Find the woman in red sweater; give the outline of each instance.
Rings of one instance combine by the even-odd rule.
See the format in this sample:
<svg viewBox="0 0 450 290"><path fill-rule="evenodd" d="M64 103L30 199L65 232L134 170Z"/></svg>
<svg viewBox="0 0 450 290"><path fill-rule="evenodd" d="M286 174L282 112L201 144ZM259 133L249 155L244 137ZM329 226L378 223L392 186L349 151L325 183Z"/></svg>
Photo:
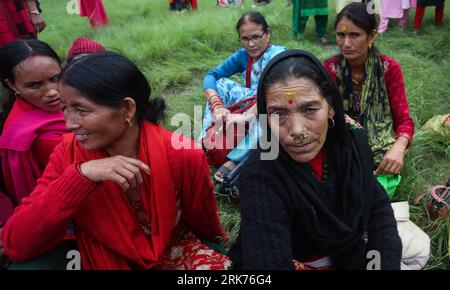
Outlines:
<svg viewBox="0 0 450 290"><path fill-rule="evenodd" d="M326 59L324 66L336 82L343 98L345 113L362 125L367 131L373 154L375 166L374 171L378 179L390 194L391 197L400 180L400 172L404 164L405 151L411 143L414 132L414 124L410 116L403 78L400 65L396 60L380 54L374 45L377 34L377 26L375 15L367 12L366 3L350 3L337 15L335 27L337 43L342 54Z"/></svg>
<svg viewBox="0 0 450 290"><path fill-rule="evenodd" d="M193 142L164 129L158 122L164 115L164 101L159 98L149 100L151 89L144 75L131 61L115 53L101 52L77 60L63 70L59 84L67 127L74 133L65 135L63 142L56 147L44 174L32 194L21 203L4 227L1 237L6 254L14 261L25 261L50 249L61 240L70 221L74 220L76 236L81 255L81 267L87 269L226 269L229 262L228 258L210 249L200 242L199 238L217 242L226 238L220 224L207 161L201 149L195 148ZM191 148L176 149L179 141Z"/></svg>

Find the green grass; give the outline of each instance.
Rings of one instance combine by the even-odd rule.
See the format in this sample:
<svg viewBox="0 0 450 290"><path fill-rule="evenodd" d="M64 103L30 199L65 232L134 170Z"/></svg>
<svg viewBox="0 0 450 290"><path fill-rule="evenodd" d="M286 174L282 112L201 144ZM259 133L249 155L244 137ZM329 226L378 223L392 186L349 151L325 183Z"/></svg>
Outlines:
<svg viewBox="0 0 450 290"><path fill-rule="evenodd" d="M91 29L86 18L66 14L65 9L66 2L58 0L41 1L48 27L39 37L53 46L61 56L65 56L72 41L78 36L84 36L101 42L109 49L121 52L136 62L149 78L155 95L160 95L166 98L169 104L169 118L180 111L192 116L194 104L203 106L202 79L208 70L220 63L239 47L235 30L235 24L242 13L251 9L251 1L247 0L244 5L222 9L215 7L216 0L200 0L199 12L185 15L169 13L167 1L144 0L104 1L112 26L102 29ZM402 65L411 112L416 125L416 137L413 145L407 154L407 162L402 181L394 200L409 200L430 186L450 177L450 140L440 142L421 132L420 127L434 115L450 113L450 8L447 4L444 27L438 30L433 26L434 10L428 7L423 26L418 36L412 35L410 31L399 31L392 22L391 28L377 40L377 45L382 52L398 60ZM266 8L259 9L266 17L273 30L271 42L293 48L309 50L323 60L338 51L334 44L324 48L317 43L314 36L314 20L310 19L304 41L294 41L291 36L291 20L292 6L287 6L287 0L277 0ZM411 206L412 220L421 226L432 237L432 257L426 269L450 269L447 251L447 235L449 220L432 222L424 215L422 208ZM236 235L239 224L238 206L224 197L218 196L218 204L222 223L229 233L232 241ZM333 43L334 9L334 1L330 1L329 36ZM167 122L168 129L178 129ZM409 18L411 28L414 11Z"/></svg>

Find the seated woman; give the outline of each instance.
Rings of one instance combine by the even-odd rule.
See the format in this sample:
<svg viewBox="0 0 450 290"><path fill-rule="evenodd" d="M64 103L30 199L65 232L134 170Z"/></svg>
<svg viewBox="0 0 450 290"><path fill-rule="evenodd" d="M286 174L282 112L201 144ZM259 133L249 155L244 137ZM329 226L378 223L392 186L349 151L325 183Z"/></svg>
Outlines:
<svg viewBox="0 0 450 290"><path fill-rule="evenodd" d="M164 115L165 104L162 99L149 99L151 90L146 78L138 68L127 58L111 52L100 52L79 59L64 68L59 84L67 128L71 131L55 149L43 176L30 196L25 198L5 225L1 237L6 254L14 261L24 261L46 251L58 243L71 220L75 222L75 232L81 255L82 269L225 269L229 261L227 257L207 248L198 238L219 242L226 237L220 225L207 162L202 150L196 148L175 150L171 140L184 141L182 136L175 136L157 123Z"/></svg>
<svg viewBox="0 0 450 290"><path fill-rule="evenodd" d="M47 164L51 153L56 145L62 141L62 135L66 132L60 97L57 91L57 78L61 70L60 60L55 51L45 43L37 40L25 40L19 39L0 47L0 75L3 85L10 93L9 104L11 109L5 112L6 119L3 125L3 129L0 139L1 178L0 205L0 231L12 213L15 207L20 204L22 199L28 196L36 185L36 181L42 174ZM0 242L0 261L2 258L2 247Z"/></svg>
<svg viewBox="0 0 450 290"><path fill-rule="evenodd" d="M405 151L411 143L414 132L414 124L410 116L408 103L400 64L396 60L380 54L374 45L377 34L377 26L375 15L367 13L366 4L360 3L350 3L337 16L335 25L337 45L342 53L325 61L325 67L336 83L340 92L343 97L345 113L358 122L366 129L373 153L376 175L391 197L400 181L400 173L404 163Z"/></svg>
<svg viewBox="0 0 450 290"><path fill-rule="evenodd" d="M2 133L0 137L0 151L2 170L6 192L0 194L0 229L11 214L15 206L19 205L22 198L27 197L32 191L36 185L36 181L42 174L47 164L54 147L62 140L62 135L67 132L65 128L64 118L62 110L63 106L57 88L57 79L61 70L60 60L55 51L45 43L38 40L25 40L19 39L0 47L0 74L4 87L11 93L9 102L13 104L4 124Z"/></svg>
<svg viewBox="0 0 450 290"><path fill-rule="evenodd" d="M261 78L257 95L258 115L267 114L265 125L260 118L263 134L269 134L280 146L278 157L272 160L262 160L263 149L253 151L243 166L238 186L240 192L241 222L239 236L229 252L235 269L366 269L399 269L402 248L391 206L384 189L377 183L372 171L373 163L365 132L361 127L351 126L345 122L341 97L332 80L317 58L309 53L298 50L290 50L275 57L266 67ZM378 256L370 265L366 257Z"/></svg>
<svg viewBox="0 0 450 290"><path fill-rule="evenodd" d="M199 139L203 138L206 134L206 130L214 119L221 119L225 122L232 122L233 118L227 108L228 107L238 102L255 96L260 75L263 69L270 60L276 55L287 49L280 46L270 44L271 31L264 17L258 12L247 12L242 15L237 23L236 27L242 48L228 58L225 62L208 72L204 79L204 95L207 101L205 112L203 118L203 125ZM253 148L257 141L258 125L253 122L245 139L233 150L227 156L228 160L219 169L215 176L217 181L221 182L224 176L230 173L236 166L240 162L248 156L249 148ZM246 111L247 113L243 122L252 120L256 114L256 104ZM243 80L243 86L229 79L233 74L240 73Z"/></svg>

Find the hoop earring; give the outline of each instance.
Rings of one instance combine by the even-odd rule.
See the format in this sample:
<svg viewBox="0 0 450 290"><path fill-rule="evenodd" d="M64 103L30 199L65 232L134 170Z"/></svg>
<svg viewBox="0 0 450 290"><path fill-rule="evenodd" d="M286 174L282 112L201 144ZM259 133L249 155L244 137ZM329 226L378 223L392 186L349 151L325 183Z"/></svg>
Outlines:
<svg viewBox="0 0 450 290"><path fill-rule="evenodd" d="M330 128L334 128L335 126L335 122L333 118L334 117L332 117L328 119L328 127ZM330 121L331 119L331 123L330 125Z"/></svg>
<svg viewBox="0 0 450 290"><path fill-rule="evenodd" d="M128 123L129 127L130 128L131 128L133 123L132 123L131 119L127 119L126 122Z"/></svg>

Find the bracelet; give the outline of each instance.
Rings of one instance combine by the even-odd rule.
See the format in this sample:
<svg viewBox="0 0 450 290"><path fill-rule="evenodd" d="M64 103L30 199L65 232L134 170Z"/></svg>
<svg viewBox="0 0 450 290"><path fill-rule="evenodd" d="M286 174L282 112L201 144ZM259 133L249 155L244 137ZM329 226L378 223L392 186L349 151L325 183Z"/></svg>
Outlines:
<svg viewBox="0 0 450 290"><path fill-rule="evenodd" d="M408 143L406 147L407 149L411 144L412 139L410 135L405 133L400 133L402 134L397 135L396 139L401 138L399 137L403 137L407 139Z"/></svg>
<svg viewBox="0 0 450 290"><path fill-rule="evenodd" d="M40 14L39 10L30 10L29 13L32 14L36 15L40 15Z"/></svg>
<svg viewBox="0 0 450 290"><path fill-rule="evenodd" d="M217 97L220 98L220 96L216 94L214 94L212 95L207 98L207 99L208 104L213 97Z"/></svg>
<svg viewBox="0 0 450 290"><path fill-rule="evenodd" d="M213 112L215 111L215 110L219 108L223 108L224 106L223 102L220 100L219 100L215 102L211 105L210 105L212 113Z"/></svg>

